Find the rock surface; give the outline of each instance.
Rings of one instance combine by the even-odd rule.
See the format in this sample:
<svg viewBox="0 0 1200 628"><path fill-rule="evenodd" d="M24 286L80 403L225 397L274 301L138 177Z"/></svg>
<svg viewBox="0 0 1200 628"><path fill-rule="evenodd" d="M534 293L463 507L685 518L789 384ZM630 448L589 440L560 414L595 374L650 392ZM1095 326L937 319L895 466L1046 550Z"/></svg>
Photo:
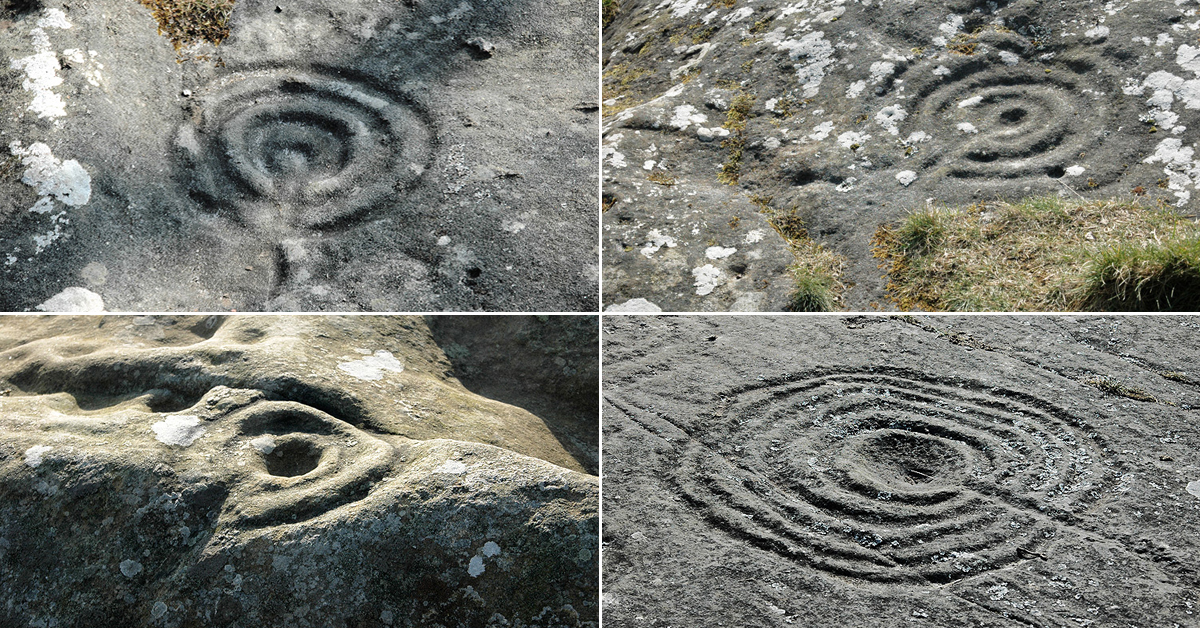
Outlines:
<svg viewBox="0 0 1200 628"><path fill-rule="evenodd" d="M0 335L0 624L54 626L595 626L598 588L598 482L558 440L574 426L553 426L524 410L470 393L447 374L452 367L421 318L261 317L37 317L5 320Z"/></svg>
<svg viewBox="0 0 1200 628"><path fill-rule="evenodd" d="M1194 558L1200 550L1200 442L1195 427L1200 416L1199 317L1008 317L736 317L686 318L614 317L604 320L604 464L603 610L605 626L673 626L704 616L708 625L767 626L1188 626L1197 623L1200 576Z"/></svg>
<svg viewBox="0 0 1200 628"><path fill-rule="evenodd" d="M1152 0L1112 2L1013 0L829 0L696 2L692 0L620 0L620 12L604 31L605 107L602 165L606 210L603 228L606 307L641 297L666 310L728 310L754 291L765 292L762 310L778 310L785 301L773 293L788 283L786 245L745 198L769 198L775 210L795 210L807 221L810 235L848 258L846 306L857 311L883 304L883 284L869 241L878 227L920 207L1056 194L1069 197L1158 199L1192 216L1200 205L1200 165L1195 152L1200 124L1200 10L1195 3ZM693 283L693 271L710 264L724 276L715 288ZM735 186L717 180L737 152L739 175ZM738 98L752 101L743 121L731 123L730 112ZM713 245L738 251L715 262L706 253ZM769 288L748 287L746 279L767 276ZM746 237L757 229L764 237L750 245Z"/></svg>
<svg viewBox="0 0 1200 628"><path fill-rule="evenodd" d="M588 473L597 474L599 470L599 434L595 424L599 413L599 359L598 318L583 316L431 316L426 318L435 339L453 365L453 375L469 389L482 396L515 405L545 419L550 430Z"/></svg>
<svg viewBox="0 0 1200 628"><path fill-rule="evenodd" d="M393 2L310 0L288 3L239 0L233 5L229 37L216 46L200 41L175 50L146 7L133 0L104 0L89 3L31 2L6 5L0 26L0 133L0 310L29 311L70 287L96 292L109 311L288 311L595 310L598 283L596 205L596 12L569 2Z"/></svg>

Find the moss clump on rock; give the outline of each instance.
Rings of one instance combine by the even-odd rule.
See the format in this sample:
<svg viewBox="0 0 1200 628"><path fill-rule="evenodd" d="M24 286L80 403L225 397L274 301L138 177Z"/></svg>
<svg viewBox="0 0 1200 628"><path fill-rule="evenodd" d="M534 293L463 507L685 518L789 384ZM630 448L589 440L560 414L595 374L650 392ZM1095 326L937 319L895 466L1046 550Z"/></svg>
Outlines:
<svg viewBox="0 0 1200 628"><path fill-rule="evenodd" d="M159 34L169 37L176 49L202 41L206 41L217 46L230 35L229 21L233 8L234 0L139 0L141 4L149 8L159 24Z"/></svg>

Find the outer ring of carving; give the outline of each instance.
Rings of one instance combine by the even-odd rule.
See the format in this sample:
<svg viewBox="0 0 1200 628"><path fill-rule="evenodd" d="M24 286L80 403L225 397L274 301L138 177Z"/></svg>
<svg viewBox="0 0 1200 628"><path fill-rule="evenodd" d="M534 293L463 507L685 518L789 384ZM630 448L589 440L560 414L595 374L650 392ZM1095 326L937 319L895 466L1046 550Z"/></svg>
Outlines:
<svg viewBox="0 0 1200 628"><path fill-rule="evenodd" d="M281 224L291 228L312 229L336 227L356 220L375 207L388 202L417 181L431 157L432 132L423 115L414 109L363 83L299 70L270 69L239 73L213 82L200 93L192 120L180 127L176 140L193 194L211 211L232 210L242 222L262 227Z"/></svg>

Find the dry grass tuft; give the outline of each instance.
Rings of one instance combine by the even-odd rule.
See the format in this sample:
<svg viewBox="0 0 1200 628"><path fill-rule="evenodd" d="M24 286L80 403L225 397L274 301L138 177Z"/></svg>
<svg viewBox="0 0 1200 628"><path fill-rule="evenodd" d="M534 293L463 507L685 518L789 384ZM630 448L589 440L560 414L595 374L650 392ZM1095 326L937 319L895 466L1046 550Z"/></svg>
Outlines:
<svg viewBox="0 0 1200 628"><path fill-rule="evenodd" d="M1148 402L1157 402L1158 400L1143 389L1138 387L1129 387L1107 379L1097 378L1093 378L1084 382L1106 393L1139 401Z"/></svg>
<svg viewBox="0 0 1200 628"><path fill-rule="evenodd" d="M883 260L889 274L888 295L900 308L939 311L1066 311L1193 310L1200 306L1200 225L1165 208L1150 208L1122 201L1069 203L1053 196L1010 203L981 204L964 208L922 209L896 224L882 226L873 237L874 255Z"/></svg>
<svg viewBox="0 0 1200 628"><path fill-rule="evenodd" d="M845 266L845 258L811 239L795 207L785 211L771 208L771 197L752 196L750 200L759 206L759 211L766 216L768 222L789 245L796 261L789 268L795 280L795 287L791 295L788 309L797 312L823 312L834 311L842 307L842 297L846 287L841 280Z"/></svg>
<svg viewBox="0 0 1200 628"><path fill-rule="evenodd" d="M727 119L723 126L733 132L728 138L722 141L722 147L729 151L728 156L718 175L718 181L728 185L736 185L740 179L746 141L745 128L749 113L755 101L755 96L744 93L740 93L733 98L727 113Z"/></svg>
<svg viewBox="0 0 1200 628"><path fill-rule="evenodd" d="M654 72L650 69L633 66L628 62L615 65L603 73L603 90L602 117L608 117L635 106L642 104L642 100L634 96L632 84L639 79ZM606 104L614 100L613 104Z"/></svg>
<svg viewBox="0 0 1200 628"><path fill-rule="evenodd" d="M216 46L229 36L230 31L228 23L233 9L234 0L138 0L150 10L159 24L159 34L167 36L172 42L176 50L199 41L206 41Z"/></svg>

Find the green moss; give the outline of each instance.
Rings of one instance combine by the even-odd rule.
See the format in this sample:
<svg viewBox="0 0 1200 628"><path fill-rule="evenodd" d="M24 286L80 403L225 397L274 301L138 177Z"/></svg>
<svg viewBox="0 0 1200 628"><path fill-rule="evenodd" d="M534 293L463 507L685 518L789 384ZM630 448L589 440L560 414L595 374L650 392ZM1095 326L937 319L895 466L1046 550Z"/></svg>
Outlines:
<svg viewBox="0 0 1200 628"><path fill-rule="evenodd" d="M618 0L602 0L602 26L606 29L620 13L620 6Z"/></svg>

